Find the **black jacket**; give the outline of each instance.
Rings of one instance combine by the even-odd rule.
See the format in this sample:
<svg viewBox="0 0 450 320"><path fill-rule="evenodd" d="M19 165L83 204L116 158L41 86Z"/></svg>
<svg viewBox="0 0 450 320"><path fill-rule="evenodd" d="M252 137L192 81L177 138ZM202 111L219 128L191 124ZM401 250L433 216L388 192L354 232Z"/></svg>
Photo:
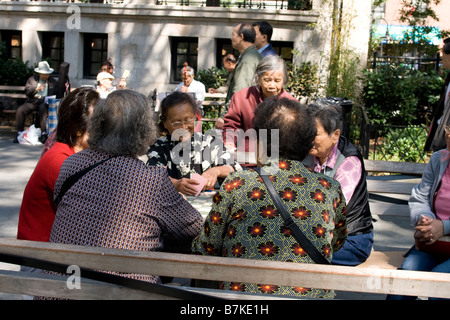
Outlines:
<svg viewBox="0 0 450 320"><path fill-rule="evenodd" d="M425 145L424 150L427 151L437 151L447 147L444 128L446 125L450 123L450 98L445 106L445 97L450 80L450 72L446 78L444 87L439 100L436 111L434 114L432 122ZM441 119L440 124L437 123L439 119Z"/></svg>

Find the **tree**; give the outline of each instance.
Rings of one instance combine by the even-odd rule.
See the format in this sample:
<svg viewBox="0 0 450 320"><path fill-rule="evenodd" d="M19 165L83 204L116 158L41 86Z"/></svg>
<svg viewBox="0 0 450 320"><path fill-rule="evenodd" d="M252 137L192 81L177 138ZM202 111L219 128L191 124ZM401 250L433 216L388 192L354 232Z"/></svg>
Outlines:
<svg viewBox="0 0 450 320"><path fill-rule="evenodd" d="M442 31L437 27L427 25L427 20L431 19L435 21L440 21L431 5L438 5L441 0L402 0L402 8L399 10L400 16L399 20L404 23L410 26L408 30L404 31L404 43L406 51L412 52L413 56L431 56L437 53L438 49L436 46L430 45L430 39L434 36L442 38L449 34L448 31Z"/></svg>

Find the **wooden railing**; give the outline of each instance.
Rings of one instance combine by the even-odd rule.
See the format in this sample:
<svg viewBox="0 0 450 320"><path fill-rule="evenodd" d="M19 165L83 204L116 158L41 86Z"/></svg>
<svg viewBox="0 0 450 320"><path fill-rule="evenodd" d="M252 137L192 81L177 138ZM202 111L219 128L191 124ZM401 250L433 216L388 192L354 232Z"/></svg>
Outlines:
<svg viewBox="0 0 450 320"><path fill-rule="evenodd" d="M397 294L430 297L450 298L450 275L445 273L424 272L322 265L205 256L110 249L8 239L0 239L0 255L4 260L5 256L12 255L62 264L97 270L105 270L129 273L138 273L206 280L265 283L270 279L271 284L385 294ZM87 280L81 279L80 289L69 289L65 278L20 272L2 271L0 275L0 292L18 293L34 295L56 296L61 298L88 299L161 298L166 295L163 290L156 290L154 294L141 290L121 288L121 286ZM212 290L205 291L194 288L178 288L172 291L188 290L218 297L226 297L227 292ZM176 292L168 292L167 298L176 298ZM238 295L239 298L255 298L255 296ZM257 299L268 297L260 295ZM124 291L132 295L124 295Z"/></svg>

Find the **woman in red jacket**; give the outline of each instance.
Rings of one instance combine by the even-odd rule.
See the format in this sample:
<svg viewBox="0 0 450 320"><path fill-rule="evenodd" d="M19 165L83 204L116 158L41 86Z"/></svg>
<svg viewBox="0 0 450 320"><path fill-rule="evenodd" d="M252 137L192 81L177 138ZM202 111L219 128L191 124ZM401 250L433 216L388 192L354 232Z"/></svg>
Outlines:
<svg viewBox="0 0 450 320"><path fill-rule="evenodd" d="M254 151L252 141L244 145L244 141L239 136L239 132L246 134L248 138L254 135L248 130L253 128L253 124L254 112L258 104L267 99L276 97L277 99L286 98L298 101L290 94L283 89L288 80L287 70L283 59L278 56L270 55L261 60L255 72L255 79L256 85L243 89L235 93L232 97L228 111L224 118L223 135L223 139L226 147L230 150L241 150L246 152L250 152ZM247 165L252 165L251 159L246 159ZM248 164L247 160L251 161Z"/></svg>
<svg viewBox="0 0 450 320"><path fill-rule="evenodd" d="M88 88L79 88L70 93L61 103L58 112L58 125L56 135L56 142L42 157L39 161L25 188L19 216L17 239L48 242L50 235L56 212L56 207L53 200L53 194L55 183L58 177L61 166L65 159L71 155L88 147L87 142L87 128L90 117L96 104L99 99L99 95L95 90Z"/></svg>

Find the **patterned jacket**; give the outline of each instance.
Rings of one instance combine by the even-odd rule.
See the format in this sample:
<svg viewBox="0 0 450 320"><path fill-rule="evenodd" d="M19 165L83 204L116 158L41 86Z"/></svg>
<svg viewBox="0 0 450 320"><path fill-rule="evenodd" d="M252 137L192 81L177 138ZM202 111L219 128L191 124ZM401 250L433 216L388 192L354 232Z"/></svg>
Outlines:
<svg viewBox="0 0 450 320"><path fill-rule="evenodd" d="M275 207L263 181L255 170L243 170L229 175L213 199L213 205L200 234L192 243L192 252L200 254L239 258L304 263L314 263L293 237L285 226L282 218ZM346 239L346 212L345 201L338 182L322 174L315 173L298 161L281 160L278 165L271 162L265 168L281 198L297 224L305 234L330 262L333 252L340 249ZM293 296L330 298L334 297L334 291L328 290L280 286L274 286L268 278L266 284L234 283L224 282L221 287L226 290L253 292Z"/></svg>
<svg viewBox="0 0 450 320"><path fill-rule="evenodd" d="M59 204L50 237L50 242L99 247L149 251L160 251L165 249L164 239L184 245L189 245L194 237L199 234L203 221L202 215L178 193L164 168L146 166L140 159L124 156L117 156L105 162L88 172L67 191ZM55 188L55 196L59 193L64 182L69 176L111 156L91 149L86 149L71 156L63 163ZM149 282L160 283L159 276L136 274L121 274L121 275Z"/></svg>
<svg viewBox="0 0 450 320"><path fill-rule="evenodd" d="M234 167L236 171L243 169L235 161L233 157L226 149L221 139L221 135L211 134L204 134L197 132L192 136L190 145L184 145L178 141L172 141L172 137L168 135L160 138L148 149L147 154L148 158L147 165L163 167L167 167L169 176L175 179L190 178L191 174L196 173L201 174L212 167L228 164Z"/></svg>

